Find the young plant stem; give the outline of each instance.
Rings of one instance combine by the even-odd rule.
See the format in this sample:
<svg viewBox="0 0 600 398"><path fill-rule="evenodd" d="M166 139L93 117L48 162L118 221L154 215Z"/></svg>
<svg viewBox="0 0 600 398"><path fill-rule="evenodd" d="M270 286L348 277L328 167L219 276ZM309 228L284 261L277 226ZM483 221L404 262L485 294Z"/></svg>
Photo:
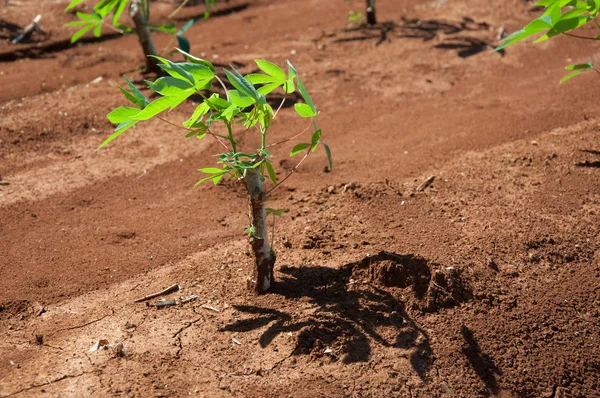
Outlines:
<svg viewBox="0 0 600 398"><path fill-rule="evenodd" d="M154 46L148 25L148 21L143 11L143 7L140 0L132 0L129 10L129 14L133 21L137 36L146 58L146 69L148 72L159 73L160 69L158 66L158 60L150 55L157 55L155 46Z"/></svg>
<svg viewBox="0 0 600 398"><path fill-rule="evenodd" d="M366 0L366 7L367 5L366 12L366 19L368 24L371 25L375 25L377 24L375 8L375 0Z"/></svg>
<svg viewBox="0 0 600 398"><path fill-rule="evenodd" d="M248 284L250 289L259 294L263 294L269 289L273 282L273 270L276 259L275 253L271 248L269 244L268 235L267 218L265 204L267 195L263 189L260 172L255 168L250 168L245 170L244 175L244 180L248 194L249 200L249 217L253 232L250 237L250 242L255 258L255 266L253 271L253 275Z"/></svg>

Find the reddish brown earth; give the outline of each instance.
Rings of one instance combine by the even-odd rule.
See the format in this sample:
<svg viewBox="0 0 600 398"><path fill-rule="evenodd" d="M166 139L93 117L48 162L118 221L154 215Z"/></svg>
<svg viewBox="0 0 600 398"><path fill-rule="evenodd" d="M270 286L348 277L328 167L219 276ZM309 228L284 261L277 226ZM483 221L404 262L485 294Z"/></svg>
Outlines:
<svg viewBox="0 0 600 398"><path fill-rule="evenodd" d="M140 125L101 151L93 151L112 130L105 113L124 103L117 89L125 72L142 87L142 57L135 38L115 36L68 46L72 30L61 26L75 17L63 12L66 1L11 0L0 8L0 388L0 396L103 396L422 397L600 397L600 144L598 76L590 74L559 86L565 63L598 60L589 42L559 38L536 46L518 45L502 54L488 52L501 26L512 32L536 14L523 0L456 1L378 0L380 26L371 30L348 30L347 13L364 2L267 0L220 4L221 13L187 31L194 53L222 65L236 64L244 73L252 70L252 59L264 58L281 63L288 57L300 71L322 113L319 122L334 156L334 172L324 172L324 154L311 155L297 174L271 196L272 206L291 209L276 225L277 282L269 294L254 297L245 288L252 263L244 235L246 199L236 182L194 188L199 167L212 166L218 147L208 140L189 142L178 129L157 121ZM166 298L198 296L197 300L160 310L133 300L178 283L184 289ZM30 43L11 45L8 41L39 12L48 35L33 37ZM273 139L285 138L304 128L289 107L276 120ZM293 166L286 146L274 152L283 177ZM153 15L160 21L174 9L173 2L153 2ZM177 23L204 12L202 5L186 8ZM168 117L181 121L194 105L188 104ZM89 348L104 338L110 346L90 353ZM437 178L421 192L416 188L432 174ZM155 35L160 47L167 45L168 37Z"/></svg>

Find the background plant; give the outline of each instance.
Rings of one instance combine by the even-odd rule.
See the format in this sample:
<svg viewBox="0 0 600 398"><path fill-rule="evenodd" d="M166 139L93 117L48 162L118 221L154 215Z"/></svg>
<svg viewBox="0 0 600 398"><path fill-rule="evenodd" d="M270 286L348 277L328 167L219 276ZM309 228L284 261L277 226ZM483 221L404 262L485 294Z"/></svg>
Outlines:
<svg viewBox="0 0 600 398"><path fill-rule="evenodd" d="M374 25L377 24L376 14L375 7L375 0L366 0L366 7L365 14L352 10L349 13L349 21L357 23L360 25L364 24L365 22L370 25ZM351 2L353 0L344 0L347 2Z"/></svg>
<svg viewBox="0 0 600 398"><path fill-rule="evenodd" d="M202 139L208 135L217 141L224 151L218 155L218 167L208 167L198 170L207 175L197 182L212 181L215 185L224 177L239 179L246 188L250 205L250 226L246 228L256 261L250 287L258 293L264 292L271 286L276 255L269 242L267 226L267 215L281 215L283 209L267 209L265 205L268 194L293 174L304 160L321 145L325 148L331 170L332 164L330 148L321 141L321 132L316 123L317 109L293 65L287 60L287 75L279 66L264 60L255 61L261 72L243 76L233 68L224 70L229 89L216 73L214 67L210 62L195 57L179 49L188 61L178 63L156 56L160 67L168 76L162 77L153 82L147 81L149 89L159 96L152 103L125 77L130 91L121 88L122 93L135 107L119 107L108 114L110 122L117 124L115 131L100 147L104 146L141 121L156 118L186 130L186 138ZM296 103L294 107L299 116L309 120L308 126L301 132L278 142L269 142L269 131L288 95L298 91L305 103ZM278 181L270 152L273 147L297 139L311 129L312 133L310 140L298 143L291 149L290 156L303 155L297 165L282 180ZM180 125L171 122L159 115L165 111L172 110L194 94L201 95L202 101L188 119ZM283 90L284 96L276 111L267 103L267 97L276 89ZM260 136L260 146L256 148L245 148L243 139L250 131ZM225 97L215 93L206 93L216 80L223 89ZM272 186L267 190L268 180Z"/></svg>
<svg viewBox="0 0 600 398"><path fill-rule="evenodd" d="M160 25L150 25L150 0L100 0L93 8L91 13L77 12L78 21L67 23L66 26L75 26L81 28L71 37L71 43L78 41L85 33L92 31L95 37L100 37L104 26L122 33L136 33L146 59L146 70L154 72L159 72L157 60L149 56L157 54L150 32L159 31L170 34L177 40L179 48L189 52L190 48L189 42L183 35L198 19L192 19L178 29L173 23L167 23ZM120 23L120 19L124 11L129 5L129 15L133 23L133 28ZM204 18L208 18L211 7L217 0L204 0L206 7ZM64 11L69 11L85 0L72 0ZM112 18L108 24L106 20L112 13ZM173 16L181 7L168 17Z"/></svg>
<svg viewBox="0 0 600 398"><path fill-rule="evenodd" d="M495 50L497 51L523 40L539 34L542 34L534 43L538 43L559 35L564 35L576 38L590 40L600 40L600 34L596 36L592 36L588 33L581 34L572 33L590 22L600 30L600 24L598 21L598 15L600 11L600 0L543 0L535 3L535 6L544 7L544 11L541 16L533 20L522 29L507 36ZM570 71L567 75L560 80L560 83L589 70L594 70L600 74L592 62L582 64L574 64L566 66L566 70Z"/></svg>

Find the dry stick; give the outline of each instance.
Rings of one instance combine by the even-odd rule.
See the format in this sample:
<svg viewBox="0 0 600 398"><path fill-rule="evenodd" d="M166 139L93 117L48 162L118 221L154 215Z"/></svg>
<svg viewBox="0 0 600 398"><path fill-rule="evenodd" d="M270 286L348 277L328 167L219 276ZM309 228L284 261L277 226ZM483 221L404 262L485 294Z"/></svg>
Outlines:
<svg viewBox="0 0 600 398"><path fill-rule="evenodd" d="M40 32L41 34L42 31L39 26L38 24L42 18L42 17L39 13L33 20L16 38L12 40L12 44L17 44L20 42L24 39L28 37L35 31Z"/></svg>
<svg viewBox="0 0 600 398"><path fill-rule="evenodd" d="M179 290L179 285L175 284L159 292L152 294L149 295L139 299L134 300L135 303L146 301L157 297L175 292Z"/></svg>
<svg viewBox="0 0 600 398"><path fill-rule="evenodd" d="M185 0L170 14L169 14L167 18L170 19L174 17L189 1L190 0Z"/></svg>
<svg viewBox="0 0 600 398"><path fill-rule="evenodd" d="M434 180L436 177L435 175L431 175L422 183L418 186L416 190L419 191L423 191L432 184Z"/></svg>

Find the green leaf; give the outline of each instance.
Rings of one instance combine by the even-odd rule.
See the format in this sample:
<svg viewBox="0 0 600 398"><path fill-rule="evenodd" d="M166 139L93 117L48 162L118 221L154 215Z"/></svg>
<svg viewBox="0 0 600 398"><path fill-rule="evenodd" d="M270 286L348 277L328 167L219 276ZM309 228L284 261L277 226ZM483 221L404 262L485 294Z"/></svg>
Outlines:
<svg viewBox="0 0 600 398"><path fill-rule="evenodd" d="M159 25L159 26L152 25L148 25L148 28L153 31L159 31L170 34L175 34L176 30L176 26L172 23L168 23L168 24Z"/></svg>
<svg viewBox="0 0 600 398"><path fill-rule="evenodd" d="M182 68L182 64L175 63L167 59L157 56L151 55L151 57L156 58L163 63L157 65L171 76L180 79L186 80L195 86L195 81L193 76L189 72Z"/></svg>
<svg viewBox="0 0 600 398"><path fill-rule="evenodd" d="M255 88L252 83L245 79L236 69L232 67L232 72L225 70L225 73L230 83L238 90L242 93L254 99L258 103L265 103L266 101L263 94L262 96Z"/></svg>
<svg viewBox="0 0 600 398"><path fill-rule="evenodd" d="M261 84L272 83L276 80L271 76L270 76L262 74L250 74L246 76L246 79L252 83L253 84Z"/></svg>
<svg viewBox="0 0 600 398"><path fill-rule="evenodd" d="M141 103L143 107L147 106L150 102L149 101L124 74L124 77L128 85L136 99Z"/></svg>
<svg viewBox="0 0 600 398"><path fill-rule="evenodd" d="M71 39L71 44L73 44L79 40L84 34L91 30L95 28L95 25L88 25L78 31L74 34L73 35Z"/></svg>
<svg viewBox="0 0 600 398"><path fill-rule="evenodd" d="M199 170L200 172L208 174L212 174L211 175L202 179L195 184L195 186L196 186L206 181L211 180L213 181L214 185L217 185L220 180L224 175L229 173L229 170L224 170L217 168L204 168Z"/></svg>
<svg viewBox="0 0 600 398"><path fill-rule="evenodd" d="M194 91L194 87L187 81L182 80L171 76L166 76L158 79L154 82L146 81L149 87L154 91L164 96L168 96L181 95L189 91L191 95Z"/></svg>
<svg viewBox="0 0 600 398"><path fill-rule="evenodd" d="M198 58L181 49L177 48L175 49L180 53L191 63L202 65L203 65L209 69L214 74L215 69L213 65L208 61Z"/></svg>
<svg viewBox="0 0 600 398"><path fill-rule="evenodd" d="M119 124L112 135L99 146L96 150L100 149L112 141L120 135L125 131L137 124L139 122L136 120L133 120Z"/></svg>
<svg viewBox="0 0 600 398"><path fill-rule="evenodd" d="M565 68L566 70L570 70L574 71L570 73L564 77L559 81L559 85L570 79L584 72L591 70L593 68L593 64L594 63L590 62L586 64L578 64L570 65Z"/></svg>
<svg viewBox="0 0 600 398"><path fill-rule="evenodd" d="M292 150L290 154L290 156L294 156L299 153L305 150L306 149L311 147L311 144L307 143L300 143L296 145L295 145Z"/></svg>
<svg viewBox="0 0 600 398"><path fill-rule="evenodd" d="M224 172L224 170L219 168L203 168L198 170L200 171L200 172L208 174L216 174Z"/></svg>
<svg viewBox="0 0 600 398"><path fill-rule="evenodd" d="M269 175L269 177L273 184L277 184L277 179L275 171L270 161L266 160L265 161L264 163L266 168Z"/></svg>
<svg viewBox="0 0 600 398"><path fill-rule="evenodd" d="M159 114L169 108L173 109L186 99L192 93L186 93L180 96L176 96L162 97L157 99L148 105L134 117L137 120L147 120Z"/></svg>
<svg viewBox="0 0 600 398"><path fill-rule="evenodd" d="M322 143L325 149L329 164L329 168L332 172L332 158L331 151L328 145L324 143Z"/></svg>
<svg viewBox="0 0 600 398"><path fill-rule="evenodd" d="M183 33L193 26L198 20L197 18L194 18L185 23L177 32L176 35L179 36L183 35ZM187 52L190 50L183 50Z"/></svg>
<svg viewBox="0 0 600 398"><path fill-rule="evenodd" d="M177 35L176 38L177 39L179 48L180 48L185 51L190 51L190 44L188 40L183 36L181 35Z"/></svg>
<svg viewBox="0 0 600 398"><path fill-rule="evenodd" d="M298 90L305 101L308 104L315 114L317 113L317 110L313 102L297 72L289 60L287 62L290 68L294 73L296 75Z"/></svg>
<svg viewBox="0 0 600 398"><path fill-rule="evenodd" d="M255 100L249 96L246 95L236 90L229 90L229 98L232 103L241 108L245 108L250 106L254 104Z"/></svg>
<svg viewBox="0 0 600 398"><path fill-rule="evenodd" d="M301 117L306 118L314 117L315 113L313 109L308 105L303 103L297 103L293 105L296 111Z"/></svg>
<svg viewBox="0 0 600 398"><path fill-rule="evenodd" d="M269 215L281 216L285 213L289 211L290 210L286 208L280 209L279 209L265 208L267 217Z"/></svg>
<svg viewBox="0 0 600 398"><path fill-rule="evenodd" d="M119 107L110 112L107 116L111 123L117 124L130 121L132 120L134 116L140 112L140 109L136 108L126 107Z"/></svg>
<svg viewBox="0 0 600 398"><path fill-rule="evenodd" d="M258 67L268 75L272 76L276 81L284 82L286 80L286 76L282 69L275 64L268 61L262 60L255 60Z"/></svg>
<svg viewBox="0 0 600 398"><path fill-rule="evenodd" d="M119 0L119 3L116 8L113 15L113 26L117 26L119 24L118 21L128 2L128 0Z"/></svg>
<svg viewBox="0 0 600 398"><path fill-rule="evenodd" d="M196 121L204 116L210 109L209 105L205 102L204 102L197 106L192 115L188 120L183 123L183 126L190 128Z"/></svg>
<svg viewBox="0 0 600 398"><path fill-rule="evenodd" d="M72 0L67 7L66 6L65 12L70 10L71 9L75 7L84 1L85 0Z"/></svg>
<svg viewBox="0 0 600 398"><path fill-rule="evenodd" d="M311 146L313 147L313 151L315 146L316 147L320 140L322 134L322 130L320 128L313 133L311 141Z"/></svg>
<svg viewBox="0 0 600 398"><path fill-rule="evenodd" d="M283 84L276 82L273 83L271 83L259 88L257 91L261 94L266 96L267 95L277 88Z"/></svg>

